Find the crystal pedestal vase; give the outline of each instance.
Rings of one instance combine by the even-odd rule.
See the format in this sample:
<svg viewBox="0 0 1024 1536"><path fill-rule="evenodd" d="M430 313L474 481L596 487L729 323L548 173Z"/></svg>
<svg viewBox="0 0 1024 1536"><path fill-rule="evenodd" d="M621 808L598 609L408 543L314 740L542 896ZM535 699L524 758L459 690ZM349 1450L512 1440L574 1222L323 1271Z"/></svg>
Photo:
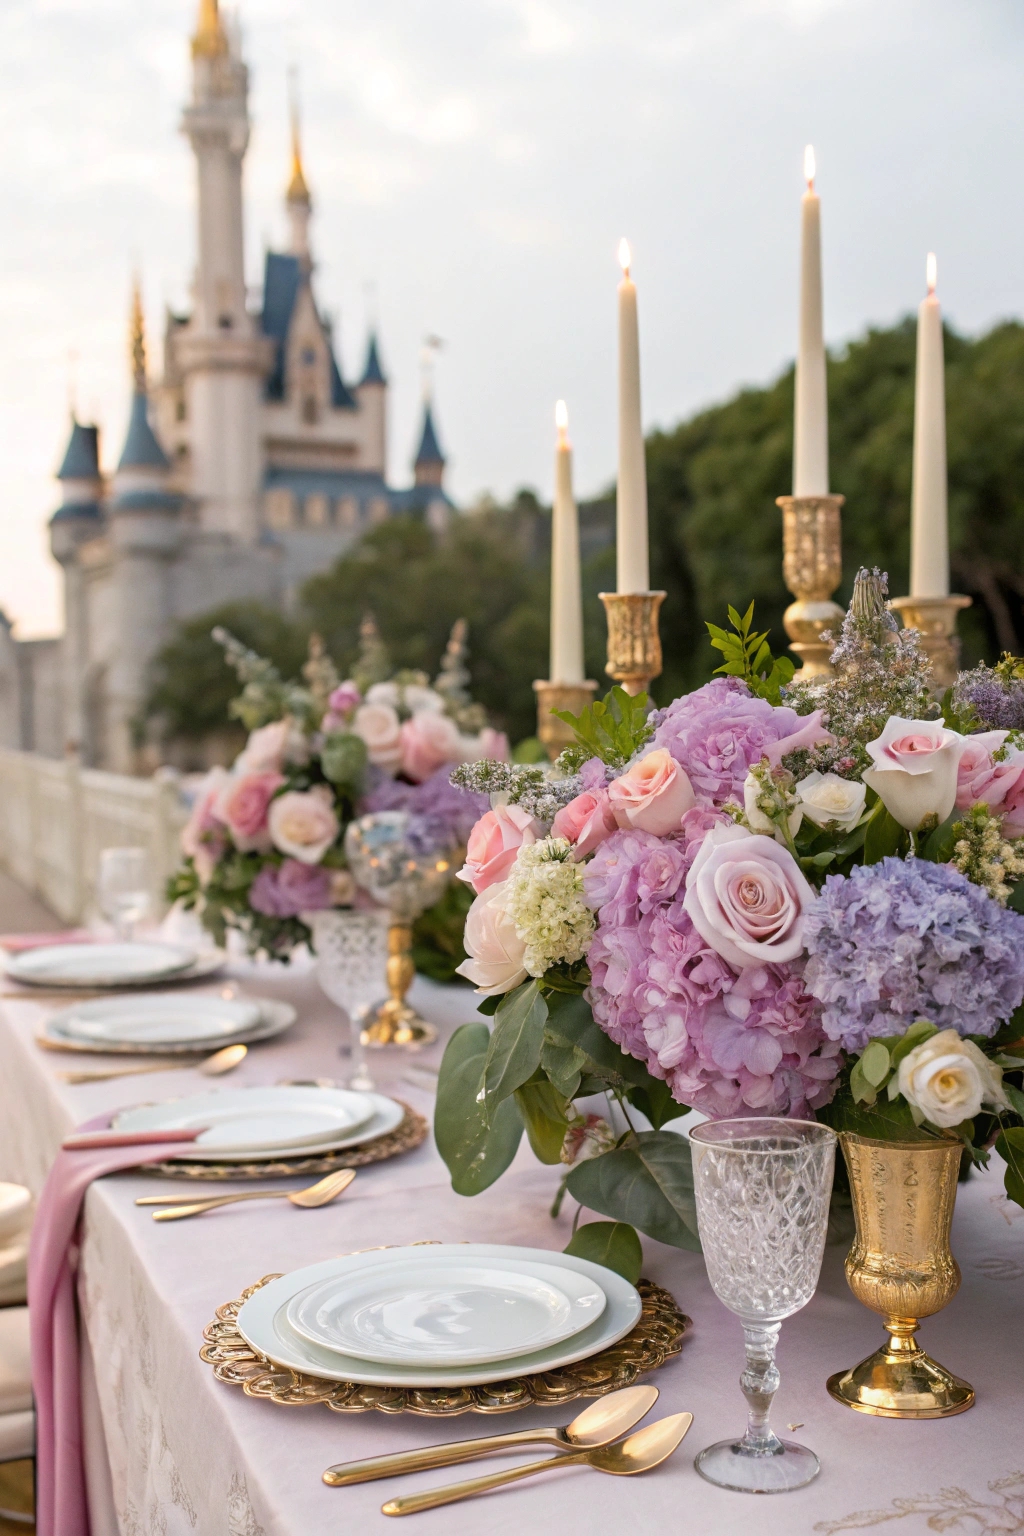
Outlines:
<svg viewBox="0 0 1024 1536"><path fill-rule="evenodd" d="M960 1141L880 1141L845 1132L840 1137L849 1173L857 1235L846 1261L847 1282L857 1299L882 1316L890 1340L857 1366L828 1378L828 1392L838 1401L861 1412L886 1417L917 1419L947 1417L966 1411L976 1399L973 1388L930 1358L915 1340L919 1320L942 1310L959 1290L961 1273L950 1251L949 1238L962 1150Z"/></svg>

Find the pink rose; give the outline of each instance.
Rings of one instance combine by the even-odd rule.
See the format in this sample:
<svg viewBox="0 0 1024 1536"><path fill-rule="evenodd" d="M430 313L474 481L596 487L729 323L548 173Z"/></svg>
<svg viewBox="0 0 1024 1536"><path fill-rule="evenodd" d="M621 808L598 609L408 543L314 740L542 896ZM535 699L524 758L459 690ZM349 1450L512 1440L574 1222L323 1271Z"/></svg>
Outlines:
<svg viewBox="0 0 1024 1536"><path fill-rule="evenodd" d="M215 811L216 801L229 776L223 767L214 767L199 787L188 821L181 832L181 845L183 853L193 859L201 884L206 885L212 876L214 868L226 849L227 843L224 826Z"/></svg>
<svg viewBox="0 0 1024 1536"><path fill-rule="evenodd" d="M581 862L616 830L617 824L606 788L593 791L584 791L557 812L551 827L551 836L566 838L573 846L573 854L577 862Z"/></svg>
<svg viewBox="0 0 1024 1536"><path fill-rule="evenodd" d="M338 836L339 824L334 808L333 792L325 785L317 785L307 791L290 791L274 800L269 809L268 824L273 844L280 852L306 865L317 865Z"/></svg>
<svg viewBox="0 0 1024 1536"><path fill-rule="evenodd" d="M215 814L227 827L237 848L241 851L269 852L271 844L267 821L269 805L275 793L285 782L284 776L275 772L252 772L230 775L221 789L215 803Z"/></svg>
<svg viewBox="0 0 1024 1536"><path fill-rule="evenodd" d="M283 766L290 736L293 729L293 723L288 717L254 730L249 735L246 746L234 764L235 773L268 772L279 773Z"/></svg>
<svg viewBox="0 0 1024 1536"><path fill-rule="evenodd" d="M777 741L766 745L764 755L773 767L779 766L784 757L796 751L834 742L835 738L822 724L822 710L817 710L807 716L799 729Z"/></svg>
<svg viewBox="0 0 1024 1536"><path fill-rule="evenodd" d="M401 758L401 727L397 712L391 705L383 703L365 703L356 710L352 726L353 731L365 741L369 762L389 772L397 771Z"/></svg>
<svg viewBox="0 0 1024 1536"><path fill-rule="evenodd" d="M1017 748L1010 750L1006 762L996 765L997 769L1007 769L1007 787L1004 792L1000 807L1003 815L1002 831L1005 838L1018 838L1024 835L1024 751Z"/></svg>
<svg viewBox="0 0 1024 1536"><path fill-rule="evenodd" d="M695 806L695 796L688 775L664 747L650 752L624 774L610 783L607 791L612 812L618 826L663 835L679 830L683 815Z"/></svg>
<svg viewBox="0 0 1024 1536"><path fill-rule="evenodd" d="M895 820L911 831L917 831L926 816L934 814L940 823L948 817L956 801L958 764L966 739L946 728L943 721L915 721L893 716L888 719L880 737L865 746L875 765L861 775L864 783L875 791Z"/></svg>
<svg viewBox="0 0 1024 1536"><path fill-rule="evenodd" d="M1004 730L995 730L968 737L961 753L958 765L956 804L958 809L965 810L983 800L993 812L999 809L1024 773L1024 753L1011 747L1002 761L993 761L993 753L1002 746L1008 733Z"/></svg>
<svg viewBox="0 0 1024 1536"><path fill-rule="evenodd" d="M510 748L507 735L490 727L485 727L479 734L475 741L475 748L476 760L487 760L507 762L510 758Z"/></svg>
<svg viewBox="0 0 1024 1536"><path fill-rule="evenodd" d="M328 699L328 708L335 713L346 716L362 703L362 696L356 683L348 679L332 691Z"/></svg>
<svg viewBox="0 0 1024 1536"><path fill-rule="evenodd" d="M428 778L438 769L446 764L460 761L463 757L462 741L454 721L446 715L431 711L421 711L403 724L400 730L401 771L408 778L418 783Z"/></svg>
<svg viewBox="0 0 1024 1536"><path fill-rule="evenodd" d="M472 885L478 895L493 884L504 881L515 862L519 849L536 841L538 832L542 830L530 815L516 806L501 806L487 812L477 821L468 839L466 862L457 877Z"/></svg>
<svg viewBox="0 0 1024 1536"><path fill-rule="evenodd" d="M484 894L477 896L467 916L463 941L469 957L456 971L474 983L478 992L486 996L503 994L521 983L528 976L524 965L525 947L504 907L505 884L492 885Z"/></svg>
<svg viewBox="0 0 1024 1536"><path fill-rule="evenodd" d="M715 828L706 835L687 876L683 906L698 932L735 970L794 960L804 951L804 914L815 894L789 851L767 836L750 834L746 829L735 825Z"/></svg>

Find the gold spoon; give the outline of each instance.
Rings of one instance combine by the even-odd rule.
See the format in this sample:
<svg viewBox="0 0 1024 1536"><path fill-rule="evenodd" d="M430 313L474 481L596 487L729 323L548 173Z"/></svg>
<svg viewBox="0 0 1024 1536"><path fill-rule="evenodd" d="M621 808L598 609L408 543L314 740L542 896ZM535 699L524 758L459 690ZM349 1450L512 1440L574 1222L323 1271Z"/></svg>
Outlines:
<svg viewBox="0 0 1024 1536"><path fill-rule="evenodd" d="M274 1198L285 1198L298 1208L313 1209L329 1204L348 1188L356 1176L356 1169L346 1168L330 1174L308 1188L296 1191L274 1190L261 1190L203 1198L186 1204L168 1202L181 1201L181 1196L162 1197L158 1196L141 1197L136 1200L136 1205L151 1205L162 1204L166 1208L153 1212L153 1220L160 1222L182 1219L237 1202Z"/></svg>
<svg viewBox="0 0 1024 1536"><path fill-rule="evenodd" d="M95 1070L61 1071L56 1074L63 1081L70 1084L83 1084L161 1071L184 1070L194 1067L202 1074L213 1077L225 1074L235 1069L245 1058L248 1052L247 1044L235 1043L221 1048L198 1063L185 1059Z"/></svg>
<svg viewBox="0 0 1024 1536"><path fill-rule="evenodd" d="M655 1386L639 1385L613 1392L590 1404L568 1426L530 1429L458 1441L331 1466L323 1474L323 1481L330 1486L343 1486L376 1479L392 1473L396 1475L432 1469L521 1446L550 1444L562 1449L588 1449L609 1444L634 1426L654 1406L659 1394Z"/></svg>
<svg viewBox="0 0 1024 1536"><path fill-rule="evenodd" d="M692 1423L692 1414L684 1412L660 1420L638 1431L619 1443L573 1452L462 1482L391 1500L382 1505L382 1514L396 1516L416 1513L464 1499L545 1471L570 1465L588 1465L612 1475L627 1476L650 1470L663 1462L676 1450Z"/></svg>

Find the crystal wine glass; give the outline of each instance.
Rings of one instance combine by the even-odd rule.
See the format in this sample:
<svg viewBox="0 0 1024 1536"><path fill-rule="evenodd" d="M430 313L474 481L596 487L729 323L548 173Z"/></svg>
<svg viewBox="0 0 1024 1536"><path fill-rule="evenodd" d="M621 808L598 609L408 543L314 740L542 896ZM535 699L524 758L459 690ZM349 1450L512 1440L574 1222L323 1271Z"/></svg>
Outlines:
<svg viewBox="0 0 1024 1536"><path fill-rule="evenodd" d="M748 1403L748 1424L743 1439L721 1441L701 1451L694 1464L705 1480L729 1489L759 1493L783 1492L809 1484L821 1469L817 1456L806 1447L777 1438L769 1424L770 1407L780 1379L774 1356L782 1321L806 1305L816 1288L823 1256L837 1137L830 1128L813 1122L761 1117L704 1122L690 1131L698 1225L710 1282L719 1300L742 1320L747 1362L739 1383Z"/></svg>
<svg viewBox="0 0 1024 1536"><path fill-rule="evenodd" d="M346 1086L359 1091L371 1091L375 1085L368 1071L360 1036L363 1023L371 1008L379 1002L384 989L388 952L388 912L382 909L364 910L335 909L311 914L306 918L313 930L317 979L326 996L344 1011L348 1018L349 1042L340 1049L349 1059L351 1068Z"/></svg>
<svg viewBox="0 0 1024 1536"><path fill-rule="evenodd" d="M140 847L107 847L100 852L97 888L97 899L102 913L114 925L119 941L130 941L133 937L136 924L147 914L150 902L150 863L147 849Z"/></svg>

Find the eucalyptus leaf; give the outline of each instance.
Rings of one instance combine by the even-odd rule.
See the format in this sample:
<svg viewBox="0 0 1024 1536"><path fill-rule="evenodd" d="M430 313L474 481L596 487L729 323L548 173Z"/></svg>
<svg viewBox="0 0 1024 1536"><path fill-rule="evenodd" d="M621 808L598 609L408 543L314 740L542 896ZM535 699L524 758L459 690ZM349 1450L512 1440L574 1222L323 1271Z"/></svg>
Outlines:
<svg viewBox="0 0 1024 1536"><path fill-rule="evenodd" d="M652 1077L648 1086L633 1086L626 1093L627 1100L644 1114L654 1129L658 1130L672 1119L678 1118L690 1112L689 1107L679 1103L673 1098L668 1086L664 1081Z"/></svg>
<svg viewBox="0 0 1024 1536"><path fill-rule="evenodd" d="M570 1169L566 1182L570 1194L587 1208L618 1221L627 1222L660 1241L676 1247L699 1251L690 1146L686 1139L671 1132L655 1131L640 1133L634 1140Z"/></svg>
<svg viewBox="0 0 1024 1536"><path fill-rule="evenodd" d="M588 1061L586 1053L577 1046L563 1043L551 1036L550 1031L546 1031L541 1053L541 1067L557 1090L567 1099L573 1098L580 1088L582 1075Z"/></svg>
<svg viewBox="0 0 1024 1536"><path fill-rule="evenodd" d="M864 1076L869 1084L876 1089L884 1082L891 1069L891 1064L889 1052L883 1043L877 1039L870 1042L861 1055L859 1063Z"/></svg>
<svg viewBox="0 0 1024 1536"><path fill-rule="evenodd" d="M1004 1180L1006 1192L1009 1198L1019 1205L1024 1206L1024 1127L1015 1127L1001 1131L995 1143L995 1149L1007 1165Z"/></svg>
<svg viewBox="0 0 1024 1536"><path fill-rule="evenodd" d="M531 1078L539 1065L548 1011L547 1005L541 994L538 981L534 980L523 984L507 995L494 1017L484 1073L485 1104L487 1114L492 1117L497 1106Z"/></svg>
<svg viewBox="0 0 1024 1536"><path fill-rule="evenodd" d="M625 1278L628 1282L635 1285L640 1277L643 1260L642 1246L634 1228L626 1222L592 1222L578 1228L564 1252L604 1266Z"/></svg>
<svg viewBox="0 0 1024 1536"><path fill-rule="evenodd" d="M558 1164L569 1124L565 1114L566 1100L548 1081L528 1083L516 1090L515 1099L524 1122L532 1150L541 1162L550 1165Z"/></svg>
<svg viewBox="0 0 1024 1536"><path fill-rule="evenodd" d="M483 1100L483 1079L491 1033L485 1023L469 1023L455 1030L448 1043L440 1067L434 1123L435 1142L451 1176L454 1191L467 1196L478 1194L500 1177L513 1160L522 1135L523 1121L515 1098L509 1098L497 1105L489 1123Z"/></svg>

